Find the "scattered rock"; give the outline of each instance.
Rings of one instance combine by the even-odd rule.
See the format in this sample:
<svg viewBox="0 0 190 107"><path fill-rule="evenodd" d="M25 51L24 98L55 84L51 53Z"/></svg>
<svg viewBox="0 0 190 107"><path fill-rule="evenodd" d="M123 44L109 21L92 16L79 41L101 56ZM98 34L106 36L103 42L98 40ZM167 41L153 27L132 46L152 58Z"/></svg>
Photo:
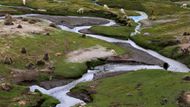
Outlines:
<svg viewBox="0 0 190 107"><path fill-rule="evenodd" d="M13 63L13 62L12 58L8 57L5 57L4 62L2 63L7 64L9 65Z"/></svg>
<svg viewBox="0 0 190 107"><path fill-rule="evenodd" d="M22 107L26 105L26 101L25 100L21 100L17 103Z"/></svg>
<svg viewBox="0 0 190 107"><path fill-rule="evenodd" d="M30 70L35 69L35 65L32 63L30 63L25 66L25 67Z"/></svg>
<svg viewBox="0 0 190 107"><path fill-rule="evenodd" d="M82 34L82 38L86 38L86 34Z"/></svg>
<svg viewBox="0 0 190 107"><path fill-rule="evenodd" d="M4 25L14 25L12 16L10 14L6 14L5 16L5 20Z"/></svg>
<svg viewBox="0 0 190 107"><path fill-rule="evenodd" d="M22 47L24 48L21 48L21 52L22 54L26 54L27 53L26 48Z"/></svg>
<svg viewBox="0 0 190 107"><path fill-rule="evenodd" d="M44 66L45 64L46 63L42 60L38 60L36 63L36 65L40 66Z"/></svg>
<svg viewBox="0 0 190 107"><path fill-rule="evenodd" d="M153 15L148 18L151 20L156 20L157 19L156 16Z"/></svg>
<svg viewBox="0 0 190 107"><path fill-rule="evenodd" d="M134 96L130 93L127 93L127 96Z"/></svg>
<svg viewBox="0 0 190 107"><path fill-rule="evenodd" d="M187 76L183 77L183 80L188 81L190 81L190 76Z"/></svg>
<svg viewBox="0 0 190 107"><path fill-rule="evenodd" d="M177 104L178 102L179 107L190 107L190 92L189 91L185 92L186 91L182 91L177 99Z"/></svg>
<svg viewBox="0 0 190 107"><path fill-rule="evenodd" d="M45 61L49 61L49 54L47 53L45 53L43 58Z"/></svg>
<svg viewBox="0 0 190 107"><path fill-rule="evenodd" d="M46 69L40 69L39 72L48 74L52 74L54 71L48 68L44 68Z"/></svg>
<svg viewBox="0 0 190 107"><path fill-rule="evenodd" d="M16 27L20 29L23 28L22 25L21 26L20 24Z"/></svg>
<svg viewBox="0 0 190 107"><path fill-rule="evenodd" d="M168 103L168 99L164 97L161 101L160 104L162 105L166 105Z"/></svg>
<svg viewBox="0 0 190 107"><path fill-rule="evenodd" d="M51 70L55 70L55 67L53 66L48 66L48 69Z"/></svg>
<svg viewBox="0 0 190 107"><path fill-rule="evenodd" d="M13 87L12 88L11 84L7 83L2 83L0 86L2 90L6 91L10 91Z"/></svg>
<svg viewBox="0 0 190 107"><path fill-rule="evenodd" d="M44 34L47 36L49 36L51 34L48 32Z"/></svg>
<svg viewBox="0 0 190 107"><path fill-rule="evenodd" d="M128 18L127 21L127 25L128 27L132 27L132 22L130 18Z"/></svg>
<svg viewBox="0 0 190 107"><path fill-rule="evenodd" d="M38 21L35 19L30 19L29 22L31 24L36 24Z"/></svg>
<svg viewBox="0 0 190 107"><path fill-rule="evenodd" d="M143 83L138 83L135 87L135 89L140 90L141 90L142 84Z"/></svg>
<svg viewBox="0 0 190 107"><path fill-rule="evenodd" d="M184 31L183 36L189 36L190 34L189 32L185 32Z"/></svg>
<svg viewBox="0 0 190 107"><path fill-rule="evenodd" d="M27 22L28 20L28 18L22 18L22 22L23 21Z"/></svg>
<svg viewBox="0 0 190 107"><path fill-rule="evenodd" d="M54 54L56 55L54 56L61 56L63 54L59 52Z"/></svg>
<svg viewBox="0 0 190 107"><path fill-rule="evenodd" d="M55 28L57 28L57 25L53 23L50 23L49 26Z"/></svg>

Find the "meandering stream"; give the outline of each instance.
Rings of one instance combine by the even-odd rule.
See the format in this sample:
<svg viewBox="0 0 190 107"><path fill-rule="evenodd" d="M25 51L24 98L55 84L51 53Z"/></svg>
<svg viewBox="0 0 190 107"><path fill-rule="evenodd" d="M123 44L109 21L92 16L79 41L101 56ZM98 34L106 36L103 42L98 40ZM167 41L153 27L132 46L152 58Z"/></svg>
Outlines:
<svg viewBox="0 0 190 107"><path fill-rule="evenodd" d="M101 72L118 72L122 71L126 72L129 71L133 71L143 69L163 69L163 68L157 65L135 65L117 64L106 64L104 65L95 67L95 70L88 70L86 74L84 74L81 78L70 83L66 85L58 87L48 90L45 89L36 85L31 86L30 89L32 91L38 90L44 94L50 95L51 96L59 100L61 102L55 107L70 107L75 105L79 103L85 104L82 100L71 97L67 95L68 92L78 84L82 82L91 81L93 80L95 74ZM181 63L172 59L165 57L156 52L151 50L145 49L139 46L131 40L123 40L107 37L105 37L101 35L87 34L87 36L95 38L106 41L106 42L115 43L124 43L129 44L135 48L145 52L169 64L169 66L168 70L178 72L186 72L190 71L190 70L188 67ZM148 16L147 14L143 12L138 11L136 12L140 14L140 16L129 16L137 23L138 23L137 27L135 28L133 33L131 33L131 36L135 36L138 33L140 33L141 25L139 22L140 21L148 18ZM78 33L80 34L79 30L88 29L93 26L82 26L71 29L65 26L61 25L58 26L63 30ZM115 21L111 20L108 21L110 22L101 26L111 26L116 24ZM21 7L15 6L5 6L7 7L11 7L22 8L31 10L35 10L34 9L20 6ZM21 15L24 16L34 16L31 14L27 14L29 15ZM5 5L0 5L0 6L4 6ZM82 17L80 18L84 18L86 17Z"/></svg>
<svg viewBox="0 0 190 107"><path fill-rule="evenodd" d="M79 79L68 84L67 85L58 87L48 90L45 89L36 85L31 86L30 89L31 91L35 91L37 89L43 93L54 97L60 101L61 103L56 106L57 107L70 107L76 105L74 104L83 103L83 104L85 103L81 100L68 96L67 93L78 84L82 82L91 81L93 80L95 72L96 73L102 72L106 72L129 71L133 71L143 69L163 69L162 67L155 65L135 65L117 64L108 64L100 66L99 66L95 68L97 70L90 70ZM123 40L107 37L105 37L101 35L87 34L87 36L88 36L106 41L106 42L117 43L124 43L132 45L135 48L143 51L157 58L166 62L170 65L168 69L169 70L179 72L186 72L190 71L190 70L188 67L181 63L169 58L163 56L154 51L145 49L139 46L131 40ZM149 17L143 12L137 12L141 15L139 16L129 16L136 22L140 24L135 28L135 31L131 34L134 35L137 33L140 33L140 29L141 25L139 22L141 20L146 19ZM77 33L81 33L79 31L83 29L87 29L91 27L92 26L82 26L71 29L65 26L61 25L58 26L63 30ZM116 24L115 21L111 20L108 21L110 22L101 26L111 26Z"/></svg>
<svg viewBox="0 0 190 107"><path fill-rule="evenodd" d="M95 70L88 70L86 74L84 74L81 78L70 83L66 85L58 87L48 90L45 89L36 85L31 86L30 89L32 91L38 90L44 94L50 95L51 96L59 100L61 103L56 106L57 107L70 107L76 105L76 104L81 103L85 104L82 100L71 97L67 95L68 92L78 84L82 82L91 81L93 80L95 74L101 72L115 72L122 71L126 72L129 71L133 71L143 69L163 69L163 68L157 65L135 65L117 64L106 64L104 65L95 67ZM123 40L107 37L105 37L101 35L87 34L87 36L95 38L106 41L106 42L115 43L124 43L129 44L135 48L145 52L169 64L169 66L168 70L178 72L189 72L190 70L187 66L179 62L169 58L163 56L156 52L151 50L145 49L139 46L131 40ZM129 16L137 23L138 23L137 27L135 28L133 33L131 33L131 36L135 36L138 33L140 33L141 23L140 25L139 21L149 18L147 14L143 12L138 11L136 12L140 14L140 16ZM88 29L93 26L84 26L76 27L72 29L62 25L59 25L59 27L63 30L77 33L81 34L80 33L79 31L83 29ZM111 26L116 24L115 21L111 20L108 21L110 22L101 26ZM5 6L7 7L11 7L22 8L31 10L35 10L34 9L20 6L21 7L15 6ZM27 14L29 15L21 15L24 16L34 16L31 14ZM0 6L4 6L5 5L0 5ZM81 17L84 18L86 17Z"/></svg>

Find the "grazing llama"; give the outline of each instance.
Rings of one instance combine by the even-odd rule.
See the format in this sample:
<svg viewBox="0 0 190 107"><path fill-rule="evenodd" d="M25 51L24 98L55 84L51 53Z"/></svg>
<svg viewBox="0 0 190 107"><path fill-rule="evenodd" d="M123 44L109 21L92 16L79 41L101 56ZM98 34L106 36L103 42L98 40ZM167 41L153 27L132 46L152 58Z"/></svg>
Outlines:
<svg viewBox="0 0 190 107"><path fill-rule="evenodd" d="M103 6L105 10L109 10L111 9L107 6L109 5L104 4L104 6Z"/></svg>
<svg viewBox="0 0 190 107"><path fill-rule="evenodd" d="M77 11L77 13L82 14L84 13L84 8L79 8Z"/></svg>
<svg viewBox="0 0 190 107"><path fill-rule="evenodd" d="M182 4L181 7L183 8L187 8L188 4Z"/></svg>
<svg viewBox="0 0 190 107"><path fill-rule="evenodd" d="M26 0L21 0L23 1L23 5L26 5Z"/></svg>
<svg viewBox="0 0 190 107"><path fill-rule="evenodd" d="M122 8L121 7L120 12L125 15L126 13L124 9Z"/></svg>

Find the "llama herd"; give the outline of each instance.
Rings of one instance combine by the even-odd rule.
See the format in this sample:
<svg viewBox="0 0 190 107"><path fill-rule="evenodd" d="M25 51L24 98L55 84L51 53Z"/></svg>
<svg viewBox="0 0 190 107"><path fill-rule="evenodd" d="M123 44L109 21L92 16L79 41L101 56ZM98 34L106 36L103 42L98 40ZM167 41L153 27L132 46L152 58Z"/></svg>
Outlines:
<svg viewBox="0 0 190 107"><path fill-rule="evenodd" d="M122 14L123 18L127 18L127 15L124 9L122 7L120 10L119 8L119 13ZM77 12L79 14L84 14L85 8L82 7L78 9ZM103 7L104 10L110 10L110 9L108 5L104 4ZM25 4L26 6L26 0L22 0L24 6Z"/></svg>
<svg viewBox="0 0 190 107"><path fill-rule="evenodd" d="M120 18L124 19L128 19L128 16L125 10L126 9L121 8L120 10L119 8L119 13L122 17ZM77 11L78 14L83 14L85 12L85 8L79 8ZM104 10L109 11L111 10L109 6L105 4L104 3L103 8Z"/></svg>

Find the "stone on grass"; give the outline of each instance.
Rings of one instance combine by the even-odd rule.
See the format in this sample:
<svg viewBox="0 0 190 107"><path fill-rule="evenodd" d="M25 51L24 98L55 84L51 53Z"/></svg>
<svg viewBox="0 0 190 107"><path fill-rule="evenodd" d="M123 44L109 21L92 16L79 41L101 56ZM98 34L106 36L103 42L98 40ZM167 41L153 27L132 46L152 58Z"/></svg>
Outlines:
<svg viewBox="0 0 190 107"><path fill-rule="evenodd" d="M33 69L35 69L35 65L32 63L28 63L25 67L30 70Z"/></svg>
<svg viewBox="0 0 190 107"><path fill-rule="evenodd" d="M160 103L162 105L166 105L168 103L168 99L167 98L163 98Z"/></svg>
<svg viewBox="0 0 190 107"><path fill-rule="evenodd" d="M12 16L10 14L6 14L5 16L5 20L4 25L14 25Z"/></svg>
<svg viewBox="0 0 190 107"><path fill-rule="evenodd" d="M47 53L45 53L43 58L45 61L49 61L49 54Z"/></svg>
<svg viewBox="0 0 190 107"><path fill-rule="evenodd" d="M127 96L134 96L130 93L127 93Z"/></svg>
<svg viewBox="0 0 190 107"><path fill-rule="evenodd" d="M21 100L17 103L22 107L26 105L26 101L25 100Z"/></svg>
<svg viewBox="0 0 190 107"><path fill-rule="evenodd" d="M31 24L34 24L38 22L37 20L33 19L29 20L30 25Z"/></svg>
<svg viewBox="0 0 190 107"><path fill-rule="evenodd" d="M185 32L184 31L183 36L189 36L190 34L189 32Z"/></svg>
<svg viewBox="0 0 190 107"><path fill-rule="evenodd" d="M57 28L56 24L52 23L49 24L50 27Z"/></svg>
<svg viewBox="0 0 190 107"><path fill-rule="evenodd" d="M22 25L21 26L20 24L16 27L20 29L23 28Z"/></svg>
<svg viewBox="0 0 190 107"><path fill-rule="evenodd" d="M190 92L188 91L182 91L179 95L178 99L177 97L177 102L179 106L180 107L190 107Z"/></svg>
<svg viewBox="0 0 190 107"><path fill-rule="evenodd" d="M59 52L54 54L56 55L54 56L61 56L63 54Z"/></svg>
<svg viewBox="0 0 190 107"><path fill-rule="evenodd" d="M21 48L21 52L22 54L26 54L27 53L26 48L22 47L24 48Z"/></svg>
<svg viewBox="0 0 190 107"><path fill-rule="evenodd" d="M7 64L9 65L13 63L13 62L12 58L8 57L5 57L4 62L2 63Z"/></svg>
<svg viewBox="0 0 190 107"><path fill-rule="evenodd" d="M86 38L86 34L82 34L82 38Z"/></svg>
<svg viewBox="0 0 190 107"><path fill-rule="evenodd" d="M50 36L50 33L48 32L44 34L47 36Z"/></svg>
<svg viewBox="0 0 190 107"><path fill-rule="evenodd" d="M11 84L7 83L2 83L0 86L2 90L6 91L10 91L13 87L12 88Z"/></svg>
<svg viewBox="0 0 190 107"><path fill-rule="evenodd" d="M24 22L28 21L28 18L22 18L22 21L26 21Z"/></svg>
<svg viewBox="0 0 190 107"><path fill-rule="evenodd" d="M51 66L53 65L49 66L48 65L48 69L54 71L55 70L55 66Z"/></svg>
<svg viewBox="0 0 190 107"><path fill-rule="evenodd" d="M190 81L190 76L187 76L183 77L183 80L188 81Z"/></svg>
<svg viewBox="0 0 190 107"><path fill-rule="evenodd" d="M45 64L46 63L42 60L38 60L36 63L36 65L40 66L44 66Z"/></svg>

